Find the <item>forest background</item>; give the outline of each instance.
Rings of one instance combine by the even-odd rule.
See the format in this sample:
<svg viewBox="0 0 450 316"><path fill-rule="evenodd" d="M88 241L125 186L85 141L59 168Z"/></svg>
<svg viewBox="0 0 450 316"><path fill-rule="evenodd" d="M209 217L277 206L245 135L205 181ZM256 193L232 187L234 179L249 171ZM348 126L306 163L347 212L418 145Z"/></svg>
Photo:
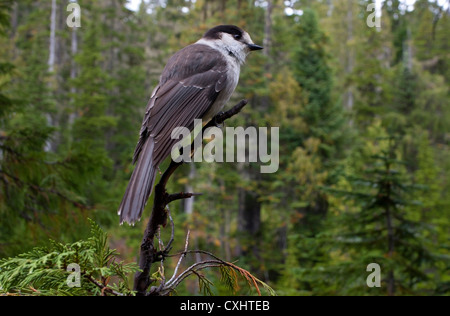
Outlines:
<svg viewBox="0 0 450 316"><path fill-rule="evenodd" d="M132 171L131 160L146 103L169 56L197 39L208 29L218 24L234 24L246 29L265 50L251 55L242 72L240 82L229 106L244 98L250 101L243 112L225 123L229 126L280 127L280 169L274 174L260 174L259 163L190 163L180 168L168 184L171 192L198 192L204 195L170 205L176 227L174 249L182 251L190 229L190 248L206 250L251 272L281 295L442 295L449 294L450 146L450 54L449 45L450 14L448 1L379 1L376 6L365 0L282 1L278 0L146 0L134 11L125 0L70 1L54 0L0 1L0 274L6 275L11 258L30 258L34 248L86 240L91 235L92 220L108 234L108 246L118 250L117 261L136 263L142 235L151 209L150 205L136 226L119 225L117 209ZM217 295L232 294L217 271L203 271L214 284L210 290ZM40 294L35 280L23 285L3 283L0 291L13 292L22 285L22 293ZM367 265L377 263L381 270L381 287L369 287ZM201 294L195 276L178 287L177 294ZM206 255L198 253L182 264L187 267ZM242 286L237 294L255 294L255 290ZM80 17L67 7L74 3L80 6ZM167 269L174 269L177 261L167 260ZM165 228L162 232L166 239L171 229Z"/></svg>

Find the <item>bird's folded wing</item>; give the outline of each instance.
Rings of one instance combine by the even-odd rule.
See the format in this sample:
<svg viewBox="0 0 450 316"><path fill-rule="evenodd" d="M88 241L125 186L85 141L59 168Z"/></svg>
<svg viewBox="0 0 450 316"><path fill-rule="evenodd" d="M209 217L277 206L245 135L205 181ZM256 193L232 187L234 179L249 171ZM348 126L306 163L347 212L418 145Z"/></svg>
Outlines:
<svg viewBox="0 0 450 316"><path fill-rule="evenodd" d="M166 81L163 85L159 86L154 90L154 94L148 104L142 127L139 141L135 151L134 162L138 159L140 152L148 137L153 137L155 140L155 144L153 160L156 166L160 164L170 153L174 144L180 140L175 139L171 139L171 133L177 127L186 127L192 130L194 126L194 120L202 118L216 100L220 93L226 85L226 73L222 68L214 67L207 71L193 75L187 78L181 80L171 79Z"/></svg>

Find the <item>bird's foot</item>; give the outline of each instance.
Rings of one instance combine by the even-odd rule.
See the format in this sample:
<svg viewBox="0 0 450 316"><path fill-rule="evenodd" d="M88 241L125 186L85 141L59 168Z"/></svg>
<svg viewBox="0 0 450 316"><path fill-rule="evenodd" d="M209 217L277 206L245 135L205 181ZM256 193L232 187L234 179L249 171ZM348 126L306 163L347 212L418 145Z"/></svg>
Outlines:
<svg viewBox="0 0 450 316"><path fill-rule="evenodd" d="M219 122L216 120L220 117L225 113L222 111L220 112L214 117L213 122L216 127L220 127L219 128L224 126L224 122L219 123Z"/></svg>
<svg viewBox="0 0 450 316"><path fill-rule="evenodd" d="M158 251L155 256L155 260L157 261L161 261L165 260L165 258L169 256L170 251L172 250L172 247L169 247L161 251Z"/></svg>

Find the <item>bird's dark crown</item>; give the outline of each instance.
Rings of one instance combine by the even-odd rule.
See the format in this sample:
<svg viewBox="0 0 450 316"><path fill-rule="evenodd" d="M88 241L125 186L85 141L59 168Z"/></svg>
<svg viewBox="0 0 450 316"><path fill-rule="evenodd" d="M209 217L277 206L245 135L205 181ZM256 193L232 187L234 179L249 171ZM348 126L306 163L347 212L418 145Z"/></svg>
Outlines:
<svg viewBox="0 0 450 316"><path fill-rule="evenodd" d="M213 28L206 32L204 36L202 37L209 39L220 39L220 33L227 33L233 35L237 35L241 37L242 37L244 31L238 27L233 25L221 25Z"/></svg>

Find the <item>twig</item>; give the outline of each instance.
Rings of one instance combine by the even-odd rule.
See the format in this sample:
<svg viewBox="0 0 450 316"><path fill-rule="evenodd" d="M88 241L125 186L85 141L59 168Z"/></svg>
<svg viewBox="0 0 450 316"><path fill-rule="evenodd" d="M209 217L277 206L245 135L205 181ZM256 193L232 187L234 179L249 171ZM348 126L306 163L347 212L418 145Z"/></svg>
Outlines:
<svg viewBox="0 0 450 316"><path fill-rule="evenodd" d="M183 255L194 253L198 253L205 254L215 259L224 262L222 263L226 263L228 262L224 261L210 252L202 250L185 250L185 251L177 253L172 255L168 255L167 257L174 257L179 255Z"/></svg>
<svg viewBox="0 0 450 316"><path fill-rule="evenodd" d="M195 264L195 267L192 266L186 270L175 279L170 286L166 286L161 293L161 295L166 295L173 291L181 282L192 274L198 274L198 272L196 271L202 270L208 268L215 268L223 266L224 265L220 263L212 260L213 261L206 261L198 263Z"/></svg>
<svg viewBox="0 0 450 316"><path fill-rule="evenodd" d="M169 209L167 206L168 216L170 221L171 227L171 236L169 241L165 249L164 248L164 252L168 253L171 249L171 246L174 240L174 230L175 232L174 222Z"/></svg>
<svg viewBox="0 0 450 316"><path fill-rule="evenodd" d="M170 285L176 276L178 272L179 267L182 261L186 255L189 241L190 231L191 230L188 230L185 243L185 249L184 253L182 253L175 268L172 278L167 282L167 286L171 286Z"/></svg>
<svg viewBox="0 0 450 316"><path fill-rule="evenodd" d="M102 293L107 292L116 296L123 296L123 293L118 292L102 284L93 278L92 276L85 274L84 277L85 277L92 283L101 289Z"/></svg>
<svg viewBox="0 0 450 316"><path fill-rule="evenodd" d="M167 287L171 287L171 286L175 287L183 280L192 273L192 271L197 269L198 270L205 265L214 264L219 265L223 265L223 262L218 260L206 260L204 261L192 264L190 267L185 270L172 281L171 284L167 284Z"/></svg>

